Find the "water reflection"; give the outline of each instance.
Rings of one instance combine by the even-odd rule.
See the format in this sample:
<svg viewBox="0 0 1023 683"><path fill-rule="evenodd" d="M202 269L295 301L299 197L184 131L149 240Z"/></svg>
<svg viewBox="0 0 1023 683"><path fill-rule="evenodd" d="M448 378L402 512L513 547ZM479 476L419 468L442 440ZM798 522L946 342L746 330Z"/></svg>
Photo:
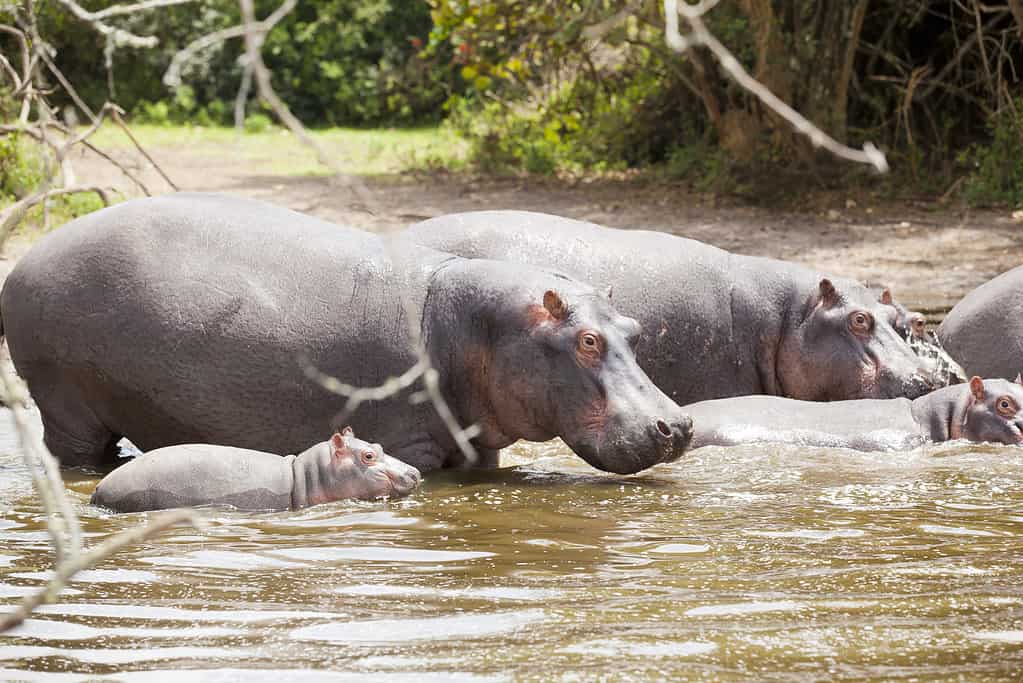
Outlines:
<svg viewBox="0 0 1023 683"><path fill-rule="evenodd" d="M951 443L898 455L790 447L701 449L681 461L626 478L595 472L556 443L515 447L505 453L503 470L432 476L412 498L394 503L337 503L290 513L254 514L211 509L206 530L176 529L80 576L62 598L0 642L0 679L76 680L99 677L119 680L179 678L182 668L197 680L355 680L383 676L388 680L460 680L654 678L1011 678L1023 663L1023 449ZM42 511L13 443L6 416L0 413L0 601L9 604L47 580L50 562ZM68 482L90 540L138 524L146 515L109 515L86 504L97 478L77 475Z"/></svg>

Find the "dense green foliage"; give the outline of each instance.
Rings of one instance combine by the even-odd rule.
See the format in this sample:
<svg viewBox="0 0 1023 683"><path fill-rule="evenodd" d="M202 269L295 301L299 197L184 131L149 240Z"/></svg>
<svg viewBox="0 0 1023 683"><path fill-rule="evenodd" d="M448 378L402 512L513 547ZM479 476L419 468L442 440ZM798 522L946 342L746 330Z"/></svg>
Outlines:
<svg viewBox="0 0 1023 683"><path fill-rule="evenodd" d="M484 168L520 168L536 172L581 168L601 170L657 164L668 173L703 183L715 178L756 175L769 178L798 172L825 183L828 169L849 170L814 149L785 122L725 76L711 54L701 47L676 55L665 46L662 1L594 0L495 0L483 4L462 0L432 0L435 24L430 46L451 45L462 65L461 74L470 88L452 107L452 124L471 141L473 159ZM1010 10L973 3L939 3L922 0L740 0L719 5L705 17L711 30L762 83L834 137L857 148L867 139L885 148L893 165L918 183L942 189L964 173L976 172L972 197L1019 202L1023 194L1017 165L1023 146L1010 93L1020 91L1023 51Z"/></svg>
<svg viewBox="0 0 1023 683"><path fill-rule="evenodd" d="M427 60L419 57L419 46L426 40L432 25L427 4L408 0L323 0L300 3L267 37L263 55L273 74L274 87L298 117L311 125L358 125L408 123L439 119L454 78L446 50ZM233 0L207 0L197 3L162 8L137 15L124 25L142 34L159 35L161 43L155 50L116 49L112 62L113 97L104 60L105 39L69 15L57 2L39 5L41 30L53 40L59 65L80 88L85 99L96 106L109 97L148 121L228 123L242 74L237 59L244 47L238 37L204 52L184 73L186 88L173 91L161 82L173 54L197 37L239 23L238 4ZM280 4L276 0L256 0L257 15L264 18ZM95 0L81 4L93 10L114 4L114 0Z"/></svg>
<svg viewBox="0 0 1023 683"><path fill-rule="evenodd" d="M45 161L40 152L40 148L21 134L12 134L0 137L0 200L7 198L20 198L29 193L42 182L45 176Z"/></svg>
<svg viewBox="0 0 1023 683"><path fill-rule="evenodd" d="M976 170L969 179L966 188L967 198L976 203L997 202L1023 206L1023 97L1016 100L1013 106L1007 107L993 117L991 123L991 139L989 143L973 145L963 156L966 161L974 163Z"/></svg>
<svg viewBox="0 0 1023 683"><path fill-rule="evenodd" d="M697 47L677 55L664 42L663 0L304 0L267 38L263 53L276 89L300 119L311 125L393 125L445 119L470 144L470 162L487 171L548 173L617 171L646 167L699 188L740 188L805 178L820 186L866 171L817 151L786 122L726 76L709 50ZM857 148L868 140L885 149L901 183L939 193L956 183L973 202L1023 203L1023 97L1023 42L1010 7L971 0L736 0L716 6L705 18L712 32L754 77L835 138ZM153 50L117 49L109 74L104 63L104 39L55 3L38 3L41 31L55 44L57 62L94 107L109 97L131 111L138 122L229 124L240 79L239 38L204 52L184 73L184 86L170 90L161 80L173 54L196 37L239 23L236 0L200 0L135 15L123 24L138 33L159 35L162 43ZM257 133L272 124L265 110L250 102L245 129ZM258 17L268 16L280 0L256 0ZM90 10L108 6L115 0L84 0Z"/></svg>

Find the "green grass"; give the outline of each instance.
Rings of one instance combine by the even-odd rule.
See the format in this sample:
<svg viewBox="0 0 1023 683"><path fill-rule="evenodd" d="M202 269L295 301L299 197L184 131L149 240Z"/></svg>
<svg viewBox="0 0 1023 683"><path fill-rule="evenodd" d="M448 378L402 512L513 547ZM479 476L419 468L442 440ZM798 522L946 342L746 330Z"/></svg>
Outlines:
<svg viewBox="0 0 1023 683"><path fill-rule="evenodd" d="M435 126L405 129L365 129L335 128L309 131L310 135L331 155L345 172L362 176L397 173L410 170L458 169L464 166L465 144L444 127ZM237 133L234 128L179 125L162 126L138 125L131 129L144 148L172 148L180 152L199 155L215 155L223 160L228 154L232 159L264 172L277 175L325 175L331 172L316 161L315 153L288 131L275 127L260 133ZM130 148L131 143L119 128L106 124L90 139L95 145L108 150Z"/></svg>

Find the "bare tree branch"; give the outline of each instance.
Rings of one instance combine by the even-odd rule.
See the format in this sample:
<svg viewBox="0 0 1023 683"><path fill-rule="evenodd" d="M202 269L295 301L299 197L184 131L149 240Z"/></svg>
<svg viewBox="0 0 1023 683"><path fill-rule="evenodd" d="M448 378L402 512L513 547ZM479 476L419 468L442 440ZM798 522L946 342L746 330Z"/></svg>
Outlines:
<svg viewBox="0 0 1023 683"><path fill-rule="evenodd" d="M107 24L102 20L110 17L134 13L162 6L182 4L192 0L150 0L133 5L111 7L95 13L86 10L72 0L56 0L75 16L88 24L99 33L109 39L117 46L126 46L140 48L150 48L156 46L160 40L155 36L140 36L120 28Z"/></svg>
<svg viewBox="0 0 1023 683"><path fill-rule="evenodd" d="M192 510L179 510L155 517L146 525L134 528L109 537L93 549L85 551L80 523L66 494L57 461L47 450L33 427L34 423L29 412L29 394L24 382L4 366L0 371L0 394L13 413L21 448L43 503L49 532L55 553L55 574L46 587L34 594L28 596L15 610L0 617L0 633L21 624L39 605L53 602L76 573L111 556L126 546L146 540L172 526L183 523L199 526L200 517Z"/></svg>
<svg viewBox="0 0 1023 683"><path fill-rule="evenodd" d="M115 106L111 113L111 118L122 130L131 141L137 150L153 167L170 187L176 191L181 190L171 179L169 176L139 142L124 121L121 115L124 111Z"/></svg>
<svg viewBox="0 0 1023 683"><path fill-rule="evenodd" d="M110 192L113 188L106 188L98 186L74 186L51 189L44 189L26 197L0 211L0 249L13 232L15 227L22 221L26 213L33 207L56 196L84 193L94 193L98 194L106 207L110 205Z"/></svg>
<svg viewBox="0 0 1023 683"><path fill-rule="evenodd" d="M71 0L58 0L69 8L77 17L87 22L100 21L109 17L133 14L150 9L189 3L194 0L150 0L130 5L114 5L95 12L90 12L79 6Z"/></svg>
<svg viewBox="0 0 1023 683"><path fill-rule="evenodd" d="M750 75L732 54L707 28L702 19L703 15L717 5L718 0L703 0L695 4L681 3L677 0L664 0L666 43L679 53L698 45L707 47L730 77L788 122L800 133L808 137L814 146L822 147L838 157L874 166L879 172L887 172L888 165L884 154L869 142L864 144L862 151L850 148L833 139L779 98ZM679 14L689 23L690 33L684 36L679 31Z"/></svg>
<svg viewBox="0 0 1023 683"><path fill-rule="evenodd" d="M478 425L470 425L463 428L451 410L440 388L438 371L433 367L416 322L418 318L408 314L412 309L406 297L401 295L402 309L408 322L411 344L416 354L416 363L401 375L387 378L382 384L372 387L358 387L345 383L334 377L324 374L310 364L307 359L301 359L306 375L328 391L349 398L336 420L343 423L363 402L385 400L414 385L418 380L422 380L423 391L412 394L409 402L430 402L467 462L476 463L479 459L478 452L471 442L479 433ZM386 249L396 269L402 270L406 265L394 241L386 237L382 237Z"/></svg>

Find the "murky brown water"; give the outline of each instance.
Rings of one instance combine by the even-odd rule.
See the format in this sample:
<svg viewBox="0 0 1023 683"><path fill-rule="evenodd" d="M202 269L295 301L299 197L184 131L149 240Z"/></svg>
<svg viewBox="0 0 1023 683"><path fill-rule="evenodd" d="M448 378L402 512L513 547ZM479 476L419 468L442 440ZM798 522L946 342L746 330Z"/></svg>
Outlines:
<svg viewBox="0 0 1023 683"><path fill-rule="evenodd" d="M578 680L1015 679L1023 669L1023 449L956 445L897 455L789 448L703 449L679 463L625 479L597 473L554 444L515 448L500 471L431 477L420 492L404 502L331 504L299 512L255 515L213 509L205 532L178 529L82 575L62 598L12 634L0 637L0 679L184 680L234 680ZM50 558L41 511L13 443L7 415L0 413L0 601L9 604L44 581ZM110 516L86 504L96 479L69 477L68 483L91 539L137 524L142 515Z"/></svg>

